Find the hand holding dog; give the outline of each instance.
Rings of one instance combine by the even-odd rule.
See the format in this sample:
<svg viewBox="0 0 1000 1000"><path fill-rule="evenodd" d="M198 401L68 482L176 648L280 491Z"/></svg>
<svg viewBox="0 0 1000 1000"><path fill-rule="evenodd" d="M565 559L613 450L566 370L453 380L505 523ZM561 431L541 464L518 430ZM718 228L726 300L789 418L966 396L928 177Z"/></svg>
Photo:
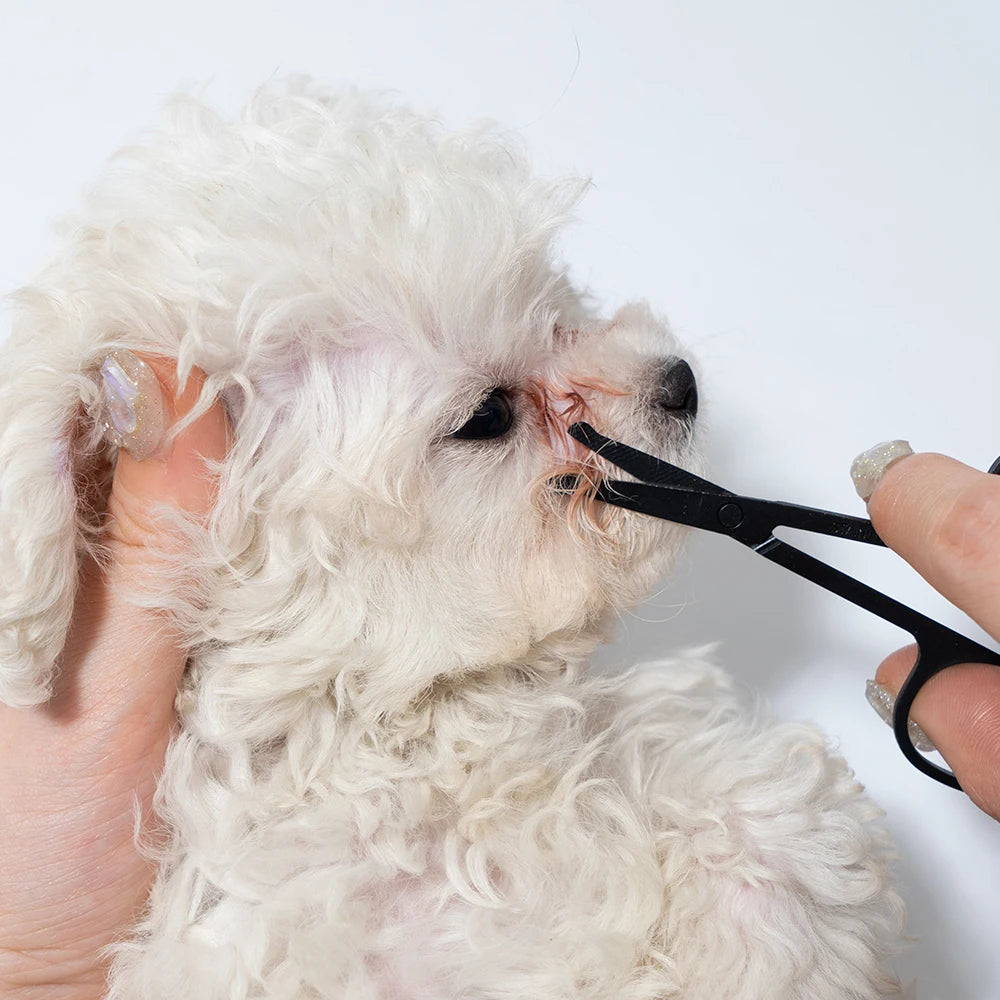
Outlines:
<svg viewBox="0 0 1000 1000"><path fill-rule="evenodd" d="M881 538L917 570L937 590L963 610L994 638L1000 640L1000 477L979 472L943 455L917 454L891 462L868 500L870 517ZM1000 671L995 666L970 664L951 667L929 681L914 702L913 716L947 760L962 787L981 809L1000 820ZM888 657L879 667L875 679L895 696L913 665L917 647L909 646Z"/></svg>
<svg viewBox="0 0 1000 1000"><path fill-rule="evenodd" d="M221 407L216 405L188 427L166 448L140 463L121 450L109 502L106 542L111 558L106 569L90 564L83 569L74 613L53 700L37 708L16 710L0 705L0 997L94 998L104 994L106 966L100 951L122 934L148 895L154 869L134 847L136 800L141 806L144 825L149 823L154 786L174 724L174 696L187 659L162 615L127 604L118 592L139 580L149 561L149 546L166 542L151 511L165 503L200 518L211 508L215 488L201 458L220 459L226 452L227 426ZM185 416L196 400L205 376L193 371L181 396L175 399L176 379L172 363L148 358L162 387L168 423Z"/></svg>

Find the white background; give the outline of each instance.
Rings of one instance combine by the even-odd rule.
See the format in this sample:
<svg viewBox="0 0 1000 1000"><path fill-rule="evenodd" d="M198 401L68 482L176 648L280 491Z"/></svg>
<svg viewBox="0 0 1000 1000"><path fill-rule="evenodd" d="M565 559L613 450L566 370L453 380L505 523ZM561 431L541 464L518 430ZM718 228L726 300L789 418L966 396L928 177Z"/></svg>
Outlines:
<svg viewBox="0 0 1000 1000"><path fill-rule="evenodd" d="M482 116L497 119L524 135L543 173L589 173L595 184L563 246L575 275L611 308L629 298L647 298L668 316L703 365L702 396L714 478L734 490L863 514L846 472L855 453L887 437L909 437L916 449L944 451L984 468L1000 451L995 384L1000 370L998 136L1000 6L986 2L892 0L560 3L233 2L178 1L168 4L5 0L0 11L0 218L0 290L25 281L47 253L50 221L77 204L81 188L111 150L155 120L158 106L176 87L206 84L209 99L229 110L270 75L304 71L326 82L389 88L454 125ZM721 658L754 696L771 701L778 716L813 719L827 730L884 808L903 855L899 870L917 944L897 963L903 978L917 979L919 1000L1000 997L1000 830L959 794L913 772L863 699L864 684L882 656L906 637L721 538L694 538L681 574L624 626L620 642L600 656L605 665L658 655L682 643L722 640ZM821 540L811 550L962 629L971 627L887 552Z"/></svg>

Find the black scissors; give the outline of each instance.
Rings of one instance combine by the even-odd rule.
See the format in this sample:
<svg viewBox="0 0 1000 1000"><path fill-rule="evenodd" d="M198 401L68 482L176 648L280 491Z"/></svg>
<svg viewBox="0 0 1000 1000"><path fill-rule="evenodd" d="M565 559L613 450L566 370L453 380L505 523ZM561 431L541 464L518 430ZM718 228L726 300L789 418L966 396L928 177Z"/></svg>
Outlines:
<svg viewBox="0 0 1000 1000"><path fill-rule="evenodd" d="M612 464L641 481L603 480L595 493L605 503L664 519L728 535L766 558L844 598L910 633L918 648L917 660L897 696L893 712L893 731L902 753L917 769L948 786L961 789L953 773L924 757L913 744L908 728L910 708L920 689L929 679L950 666L962 663L984 663L1000 666L1000 654L956 632L773 536L777 527L796 528L874 545L884 545L869 520L783 502L765 501L735 494L680 468L604 436L585 423L575 423L569 430L570 435ZM998 471L1000 459L989 471Z"/></svg>

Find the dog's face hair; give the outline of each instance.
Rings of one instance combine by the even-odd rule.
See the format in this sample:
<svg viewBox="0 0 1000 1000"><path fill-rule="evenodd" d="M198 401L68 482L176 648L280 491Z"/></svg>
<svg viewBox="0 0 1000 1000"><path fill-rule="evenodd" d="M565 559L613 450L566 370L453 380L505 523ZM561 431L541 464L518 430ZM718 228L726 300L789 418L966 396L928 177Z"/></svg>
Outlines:
<svg viewBox="0 0 1000 1000"><path fill-rule="evenodd" d="M204 397L222 396L235 430L203 556L205 586L186 612L202 645L188 683L216 693L213 728L266 737L281 700L333 693L359 711L392 712L455 674L521 664L535 673L576 663L600 640L615 612L640 600L675 555L679 529L599 505L582 490L568 497L552 487L553 476L582 470L592 483L600 464L565 433L575 418L668 459L692 463L693 407L663 399L663 371L680 353L667 328L643 305L628 306L608 321L595 316L552 259L552 242L585 184L539 182L491 131L445 134L430 122L355 94L328 99L293 90L262 95L237 123L226 122L192 101L176 103L165 127L148 143L126 150L90 198L64 252L36 287L77 291L48 298L49 321L75 324L96 349L89 360L95 370L110 345L178 357L182 372L196 364L210 374ZM269 711L252 710L257 693Z"/></svg>

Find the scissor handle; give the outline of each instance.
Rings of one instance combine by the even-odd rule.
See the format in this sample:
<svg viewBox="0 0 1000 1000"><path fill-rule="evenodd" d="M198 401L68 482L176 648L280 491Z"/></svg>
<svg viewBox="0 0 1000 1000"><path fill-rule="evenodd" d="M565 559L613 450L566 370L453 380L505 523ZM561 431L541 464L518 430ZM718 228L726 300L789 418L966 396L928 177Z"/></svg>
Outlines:
<svg viewBox="0 0 1000 1000"><path fill-rule="evenodd" d="M917 640L917 659L898 693L893 709L892 726L896 741L902 753L921 772L950 787L961 790L961 786L953 773L929 760L914 746L909 730L910 712L914 701L922 688L929 680L949 667L965 663L983 663L1000 667L1000 654L942 626L937 629L922 629L922 635Z"/></svg>
<svg viewBox="0 0 1000 1000"><path fill-rule="evenodd" d="M893 715L893 728L897 743L906 758L923 773L950 787L961 789L958 781L950 771L935 764L922 755L913 744L908 731L910 709L920 689L932 677L951 666L964 663L983 663L1000 667L1000 653L982 645L786 543L772 537L769 542L755 549L758 553L906 631L917 644L918 658L896 699Z"/></svg>
<svg viewBox="0 0 1000 1000"><path fill-rule="evenodd" d="M893 709L892 726L898 746L910 763L923 773L946 785L961 790L961 785L951 771L928 760L914 745L909 732L909 718L912 705L923 686L933 677L949 667L964 663L983 663L1000 666L1000 654L942 627L941 633L924 632L923 638L917 639L917 658L898 694ZM989 474L1000 474L1000 456L988 468Z"/></svg>

